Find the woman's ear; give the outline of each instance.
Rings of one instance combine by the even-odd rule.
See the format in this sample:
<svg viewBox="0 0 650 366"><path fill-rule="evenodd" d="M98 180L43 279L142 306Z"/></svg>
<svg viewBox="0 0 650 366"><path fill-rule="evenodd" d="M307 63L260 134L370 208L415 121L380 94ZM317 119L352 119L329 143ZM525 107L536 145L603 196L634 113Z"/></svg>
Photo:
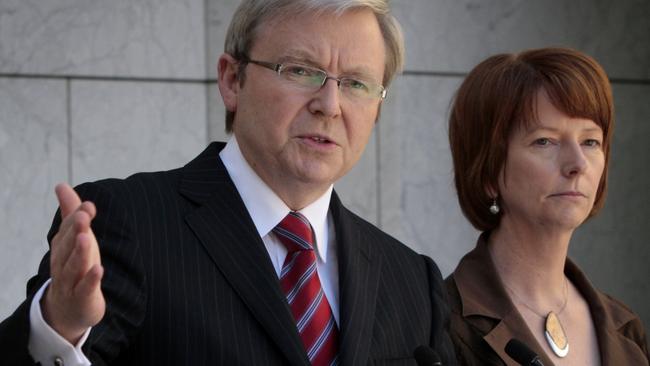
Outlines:
<svg viewBox="0 0 650 366"><path fill-rule="evenodd" d="M226 110L230 112L236 112L240 87L239 72L239 62L229 54L225 53L219 57L218 64L218 85Z"/></svg>
<svg viewBox="0 0 650 366"><path fill-rule="evenodd" d="M499 194L498 189L496 189L490 185L487 185L484 189L486 195L492 199L498 198Z"/></svg>

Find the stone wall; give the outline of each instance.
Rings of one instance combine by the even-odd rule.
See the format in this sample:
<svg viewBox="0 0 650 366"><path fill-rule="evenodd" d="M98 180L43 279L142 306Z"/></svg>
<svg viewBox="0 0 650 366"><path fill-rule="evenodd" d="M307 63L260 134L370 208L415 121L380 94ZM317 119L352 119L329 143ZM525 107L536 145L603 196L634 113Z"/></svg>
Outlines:
<svg viewBox="0 0 650 366"><path fill-rule="evenodd" d="M225 31L238 0L53 0L45 2L0 0L0 282L0 319L7 317L24 298L24 287L47 248L45 237L57 203L52 189L58 181L77 183L108 177L125 177L135 172L179 167L201 151L209 141L226 139L223 129L224 108L215 84L217 58L222 51ZM603 0L493 0L393 0L393 8L405 31L407 52L406 70L390 88L380 121L360 163L336 187L350 208L417 250L433 257L447 276L463 254L473 247L477 234L460 213L453 187L446 123L451 96L470 68L491 54L552 45L570 46L588 53L601 62L613 81L617 114L608 201L602 214L578 229L569 252L599 288L622 299L650 325L650 224L650 144L650 19L650 3L644 0L607 1Z"/></svg>

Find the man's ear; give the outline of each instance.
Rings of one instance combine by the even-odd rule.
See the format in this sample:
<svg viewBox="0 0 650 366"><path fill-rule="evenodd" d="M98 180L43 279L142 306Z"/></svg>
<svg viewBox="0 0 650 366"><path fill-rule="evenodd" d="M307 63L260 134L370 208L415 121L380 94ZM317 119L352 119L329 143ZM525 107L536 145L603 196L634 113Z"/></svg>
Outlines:
<svg viewBox="0 0 650 366"><path fill-rule="evenodd" d="M229 54L225 53L219 57L218 64L218 85L226 110L232 112L236 112L240 87L239 78L239 62Z"/></svg>

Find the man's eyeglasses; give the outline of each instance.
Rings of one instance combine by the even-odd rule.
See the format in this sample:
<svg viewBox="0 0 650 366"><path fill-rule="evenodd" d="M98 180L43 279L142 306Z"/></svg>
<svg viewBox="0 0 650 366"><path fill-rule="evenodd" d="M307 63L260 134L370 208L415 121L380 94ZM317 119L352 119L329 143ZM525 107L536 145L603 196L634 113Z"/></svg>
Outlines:
<svg viewBox="0 0 650 366"><path fill-rule="evenodd" d="M255 64L269 69L274 71L283 79L295 85L314 91L320 89L328 79L335 80L341 93L352 99L385 99L387 91L383 86L369 81L345 77L341 78L337 78L328 75L325 71L308 66L292 63L274 63L249 59L245 59L241 62Z"/></svg>

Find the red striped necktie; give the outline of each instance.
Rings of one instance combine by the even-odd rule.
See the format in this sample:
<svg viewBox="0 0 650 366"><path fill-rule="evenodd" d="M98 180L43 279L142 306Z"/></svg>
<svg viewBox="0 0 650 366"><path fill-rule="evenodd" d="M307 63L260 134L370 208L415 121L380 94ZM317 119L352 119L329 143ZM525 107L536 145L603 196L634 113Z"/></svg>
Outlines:
<svg viewBox="0 0 650 366"><path fill-rule="evenodd" d="M338 329L328 301L323 291L316 268L316 256L313 249L314 235L308 220L301 214L297 212L290 212L273 230L288 251L280 276L281 286L286 296L307 354L312 365L317 366L327 366L338 365Z"/></svg>

